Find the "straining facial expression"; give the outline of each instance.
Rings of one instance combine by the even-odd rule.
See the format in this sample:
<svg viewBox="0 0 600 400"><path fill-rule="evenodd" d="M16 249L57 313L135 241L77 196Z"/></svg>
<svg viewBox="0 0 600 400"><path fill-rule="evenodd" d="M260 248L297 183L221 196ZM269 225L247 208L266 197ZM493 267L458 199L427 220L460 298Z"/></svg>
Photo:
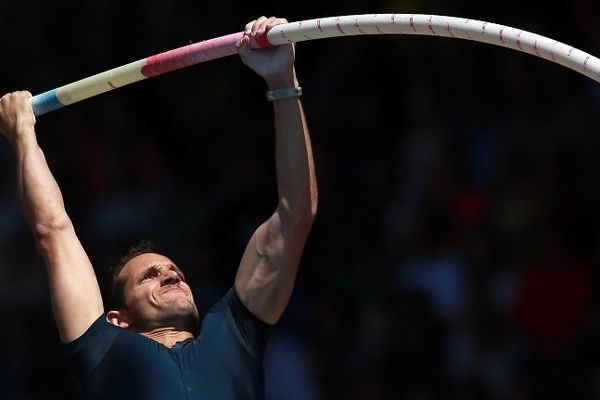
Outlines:
<svg viewBox="0 0 600 400"><path fill-rule="evenodd" d="M128 324L128 328L140 331L147 331L162 328L172 328L184 330L196 331L199 321L199 313L194 301L192 293L181 270L168 257L155 253L145 253L132 258L123 268L119 274L118 279L122 280L124 303L123 307L120 311Z"/></svg>

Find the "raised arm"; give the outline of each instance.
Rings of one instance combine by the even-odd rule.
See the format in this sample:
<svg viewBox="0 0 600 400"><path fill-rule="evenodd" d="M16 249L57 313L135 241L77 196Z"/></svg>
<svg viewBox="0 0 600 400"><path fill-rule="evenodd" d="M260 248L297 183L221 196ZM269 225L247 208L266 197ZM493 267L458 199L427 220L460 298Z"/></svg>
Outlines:
<svg viewBox="0 0 600 400"><path fill-rule="evenodd" d="M99 287L91 264L76 235L72 224L65 210L61 193L57 184L49 169L42 151L38 145L34 128L35 120L29 101L31 94L27 92L17 92L3 96L0 100L0 130L9 140L13 148L16 161L17 185L20 202L25 218L33 232L37 247L45 262L50 282L52 305L60 337L63 342L69 342L81 336L87 329L104 311Z"/></svg>
<svg viewBox="0 0 600 400"><path fill-rule="evenodd" d="M275 151L279 202L274 214L258 228L250 240L242 258L235 281L235 288L245 306L256 316L266 322L273 324L279 320L288 302L294 287L297 271L306 239L309 233L317 209L317 191L310 139L301 103L297 96L273 101L276 139ZM250 38L262 34L276 24L288 22L283 19L261 17L247 25L246 34L239 44L242 61L264 78L270 90L299 87L294 68L294 49L291 45L262 50L252 50L247 46Z"/></svg>

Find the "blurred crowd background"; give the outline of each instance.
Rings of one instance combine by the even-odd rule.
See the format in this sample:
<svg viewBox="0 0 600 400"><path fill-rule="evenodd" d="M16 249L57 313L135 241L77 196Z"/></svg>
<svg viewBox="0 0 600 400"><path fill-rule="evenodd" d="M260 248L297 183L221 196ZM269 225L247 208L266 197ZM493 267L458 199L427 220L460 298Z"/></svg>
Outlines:
<svg viewBox="0 0 600 400"><path fill-rule="evenodd" d="M415 36L375 36L318 40L297 44L297 69L314 147L320 196L319 210L303 259L295 294L271 341L266 362L268 400L383 399L600 399L600 302L598 280L600 257L600 136L598 130L600 85L587 77L544 60L512 50L467 41ZM205 310L231 286L240 256L253 231L277 205L271 106L264 98L265 85L234 56L130 85L38 118L37 129L41 146L62 189L68 212L104 286L109 268L138 239L153 240L186 271L200 306ZM284 16L291 21L330 16L370 13L417 13L467 17L517 27L558 40L600 56L600 3L590 0L518 2L416 0L400 1L274 2L124 1L0 0L0 92L27 89L36 94L113 67L192 42L241 31L247 22L262 14ZM50 308L47 276L15 197L14 159L5 139L0 144L0 399L76 399L78 392L66 368Z"/></svg>

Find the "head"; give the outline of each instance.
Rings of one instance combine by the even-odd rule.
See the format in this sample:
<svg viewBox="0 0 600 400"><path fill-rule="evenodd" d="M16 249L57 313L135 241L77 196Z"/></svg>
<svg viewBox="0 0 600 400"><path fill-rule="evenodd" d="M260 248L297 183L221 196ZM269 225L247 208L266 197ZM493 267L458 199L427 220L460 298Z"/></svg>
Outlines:
<svg viewBox="0 0 600 400"><path fill-rule="evenodd" d="M198 329L199 313L194 301L190 287L186 283L183 273L172 260L160 253L152 243L143 241L131 248L114 269L113 273L110 293L111 297L111 310L107 314L107 320L113 325L142 332L147 332L162 328L170 328L194 332Z"/></svg>

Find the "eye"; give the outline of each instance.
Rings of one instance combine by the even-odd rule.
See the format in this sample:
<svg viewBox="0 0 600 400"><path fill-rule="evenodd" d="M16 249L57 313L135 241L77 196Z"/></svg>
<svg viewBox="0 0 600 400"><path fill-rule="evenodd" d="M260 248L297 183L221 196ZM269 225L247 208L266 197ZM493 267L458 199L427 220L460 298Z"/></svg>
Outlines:
<svg viewBox="0 0 600 400"><path fill-rule="evenodd" d="M139 279L140 283L146 282L146 281L150 280L156 276L156 273L152 272L145 274Z"/></svg>

